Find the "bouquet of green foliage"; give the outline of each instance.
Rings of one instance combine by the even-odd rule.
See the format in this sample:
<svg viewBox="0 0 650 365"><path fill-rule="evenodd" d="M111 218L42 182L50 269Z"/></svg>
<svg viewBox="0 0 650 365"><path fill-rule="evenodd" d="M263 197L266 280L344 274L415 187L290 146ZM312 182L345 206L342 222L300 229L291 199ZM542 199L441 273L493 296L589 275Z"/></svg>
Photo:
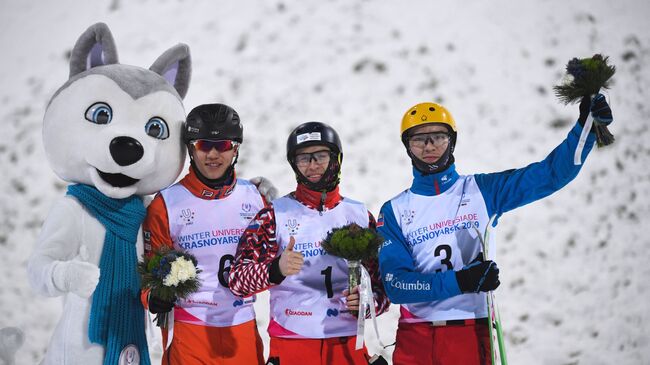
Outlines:
<svg viewBox="0 0 650 365"><path fill-rule="evenodd" d="M351 223L342 227L333 229L327 236L322 243L322 247L328 254L346 259L348 264L349 286L349 291L360 284L361 272L361 261L376 258L379 246L382 244L383 240L374 230L367 228L363 228L355 223ZM351 313L356 316L359 313Z"/></svg>
<svg viewBox="0 0 650 365"><path fill-rule="evenodd" d="M554 92L561 102L565 104L580 102L585 96L592 98L599 93L601 88L606 89L610 88L610 79L615 73L615 66L608 64L608 57L597 54L592 57L582 59L574 58L569 61L566 67L566 74L561 84L553 87ZM597 142L599 147L611 144L615 139L604 124L594 121Z"/></svg>
<svg viewBox="0 0 650 365"><path fill-rule="evenodd" d="M202 271L197 266L197 261L194 256L186 252L174 250L168 247L164 247L156 251L150 257L144 256L143 261L138 264L138 271L141 276L141 284L143 289L150 289L152 294L166 301L173 301L179 298L186 298L200 289L201 283L197 275ZM167 327L168 323L167 313L157 315L156 322L159 327Z"/></svg>

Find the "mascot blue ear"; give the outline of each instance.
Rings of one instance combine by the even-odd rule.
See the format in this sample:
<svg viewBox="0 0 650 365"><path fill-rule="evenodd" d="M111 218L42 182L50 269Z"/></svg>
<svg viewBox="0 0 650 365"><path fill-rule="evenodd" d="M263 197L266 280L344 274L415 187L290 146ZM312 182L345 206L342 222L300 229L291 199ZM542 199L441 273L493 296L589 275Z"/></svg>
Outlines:
<svg viewBox="0 0 650 365"><path fill-rule="evenodd" d="M165 78L176 90L181 98L184 98L188 90L191 76L191 60L189 48L186 44L181 43L164 52L161 56L159 56L149 69Z"/></svg>
<svg viewBox="0 0 650 365"><path fill-rule="evenodd" d="M94 67L105 65L114 64L118 62L117 52L113 37L107 25L103 23L96 23L88 28L80 37L77 41L72 51L70 61L70 78L77 74Z"/></svg>

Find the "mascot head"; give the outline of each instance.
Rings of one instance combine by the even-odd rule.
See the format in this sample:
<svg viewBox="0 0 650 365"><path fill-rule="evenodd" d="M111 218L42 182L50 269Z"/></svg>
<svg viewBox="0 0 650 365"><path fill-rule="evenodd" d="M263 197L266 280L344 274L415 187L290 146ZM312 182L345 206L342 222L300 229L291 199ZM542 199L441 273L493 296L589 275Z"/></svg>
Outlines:
<svg viewBox="0 0 650 365"><path fill-rule="evenodd" d="M172 184L181 172L185 159L185 151L181 136L185 114L182 101L188 90L191 71L189 48L183 44L176 45L165 52L148 69L127 65L119 64L115 43L108 27L101 22L92 26L81 35L71 53L69 79L55 94L50 101L44 117L43 134L45 151L52 168L59 177L69 182L92 185L108 197L120 199L131 196L152 194Z"/></svg>

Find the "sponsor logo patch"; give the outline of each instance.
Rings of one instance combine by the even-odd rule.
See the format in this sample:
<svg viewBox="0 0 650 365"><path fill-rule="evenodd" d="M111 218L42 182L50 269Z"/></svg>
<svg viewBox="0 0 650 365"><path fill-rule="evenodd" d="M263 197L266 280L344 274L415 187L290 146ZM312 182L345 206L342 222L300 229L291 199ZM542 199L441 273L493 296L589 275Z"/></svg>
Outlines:
<svg viewBox="0 0 650 365"><path fill-rule="evenodd" d="M310 311L297 310L293 310L288 308L286 309L285 310L285 315L288 316L311 316L314 314Z"/></svg>
<svg viewBox="0 0 650 365"><path fill-rule="evenodd" d="M327 317L335 317L339 315L339 313L338 309L334 308L328 308L326 313L327 315Z"/></svg>
<svg viewBox="0 0 650 365"><path fill-rule="evenodd" d="M394 280L389 284L394 288L407 291L430 291L431 289L430 283L422 281L417 280L414 282L407 282Z"/></svg>
<svg viewBox="0 0 650 365"><path fill-rule="evenodd" d="M296 140L297 144L300 144L309 141L321 141L321 133L319 132L312 132L310 133L306 133L298 135L297 134Z"/></svg>

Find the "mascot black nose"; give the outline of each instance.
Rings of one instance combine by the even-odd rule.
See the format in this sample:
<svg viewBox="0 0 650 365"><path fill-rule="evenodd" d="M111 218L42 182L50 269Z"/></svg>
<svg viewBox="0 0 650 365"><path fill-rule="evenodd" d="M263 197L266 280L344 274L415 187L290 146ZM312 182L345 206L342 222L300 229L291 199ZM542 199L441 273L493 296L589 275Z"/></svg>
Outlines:
<svg viewBox="0 0 650 365"><path fill-rule="evenodd" d="M141 159L144 153L144 150L141 144L136 140L130 137L120 136L113 139L111 142L109 147L111 155L115 162L121 166L131 165Z"/></svg>

